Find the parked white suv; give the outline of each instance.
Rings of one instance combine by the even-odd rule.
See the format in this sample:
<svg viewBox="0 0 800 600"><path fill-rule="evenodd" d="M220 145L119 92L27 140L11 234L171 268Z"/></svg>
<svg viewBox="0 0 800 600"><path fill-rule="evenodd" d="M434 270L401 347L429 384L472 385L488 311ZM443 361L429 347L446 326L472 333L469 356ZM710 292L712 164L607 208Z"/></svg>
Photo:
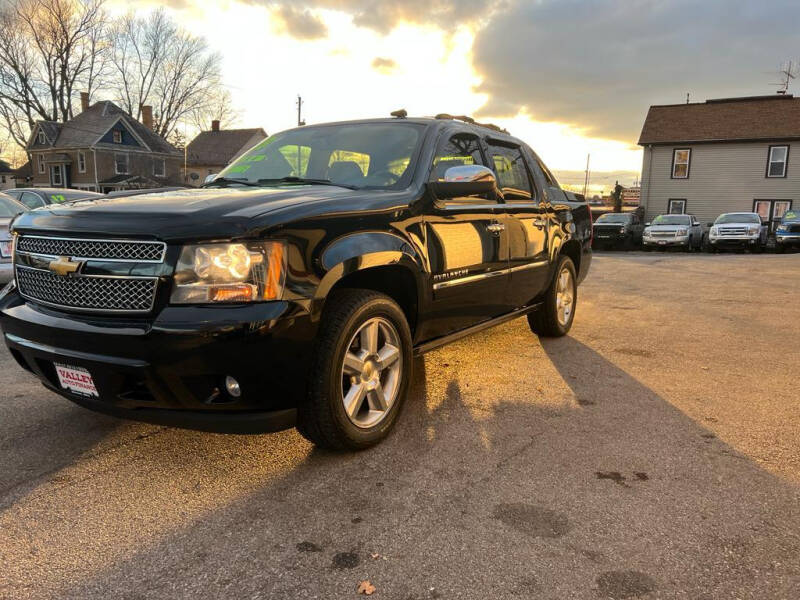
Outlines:
<svg viewBox="0 0 800 600"><path fill-rule="evenodd" d="M719 216L713 224L709 224L708 247L711 252L733 248L748 248L757 252L762 251L766 245L767 239L767 228L763 223L758 213L726 213Z"/></svg>
<svg viewBox="0 0 800 600"><path fill-rule="evenodd" d="M647 223L643 235L643 244L645 251L655 247L664 247L677 246L682 247L689 251L693 249L700 249L703 241L703 227L693 215L683 214L666 214L655 217L651 223Z"/></svg>

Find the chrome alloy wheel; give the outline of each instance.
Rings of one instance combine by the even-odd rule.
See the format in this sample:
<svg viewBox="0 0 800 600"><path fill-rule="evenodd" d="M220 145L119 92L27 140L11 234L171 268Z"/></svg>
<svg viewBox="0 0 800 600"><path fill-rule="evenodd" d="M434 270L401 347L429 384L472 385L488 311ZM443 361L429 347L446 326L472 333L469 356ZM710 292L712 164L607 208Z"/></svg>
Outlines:
<svg viewBox="0 0 800 600"><path fill-rule="evenodd" d="M572 273L569 269L563 268L558 277L556 293L556 301L557 317L560 325L565 326L569 323L574 307L575 290Z"/></svg>
<svg viewBox="0 0 800 600"><path fill-rule="evenodd" d="M342 389L342 399L345 412L352 423L361 428L369 428L378 424L386 417L397 398L401 383L403 363L400 347L400 337L394 325L384 318L375 317L364 322L351 339L345 354L341 371Z"/></svg>

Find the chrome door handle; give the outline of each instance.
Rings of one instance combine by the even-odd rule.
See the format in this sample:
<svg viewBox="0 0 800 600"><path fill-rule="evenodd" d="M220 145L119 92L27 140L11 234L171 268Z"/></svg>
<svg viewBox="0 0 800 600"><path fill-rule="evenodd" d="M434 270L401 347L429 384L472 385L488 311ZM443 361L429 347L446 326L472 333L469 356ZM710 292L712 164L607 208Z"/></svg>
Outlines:
<svg viewBox="0 0 800 600"><path fill-rule="evenodd" d="M487 226L487 230L493 233L499 233L505 229L505 225L501 223L492 223Z"/></svg>

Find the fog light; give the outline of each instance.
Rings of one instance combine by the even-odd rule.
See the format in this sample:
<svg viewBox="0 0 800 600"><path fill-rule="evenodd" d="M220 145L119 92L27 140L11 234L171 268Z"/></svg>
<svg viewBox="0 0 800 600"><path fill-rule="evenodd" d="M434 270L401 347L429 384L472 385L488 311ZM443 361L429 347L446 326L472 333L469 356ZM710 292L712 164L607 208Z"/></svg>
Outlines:
<svg viewBox="0 0 800 600"><path fill-rule="evenodd" d="M239 382L231 376L226 376L225 381L225 387L228 394L232 397L237 398L241 396L241 390Z"/></svg>

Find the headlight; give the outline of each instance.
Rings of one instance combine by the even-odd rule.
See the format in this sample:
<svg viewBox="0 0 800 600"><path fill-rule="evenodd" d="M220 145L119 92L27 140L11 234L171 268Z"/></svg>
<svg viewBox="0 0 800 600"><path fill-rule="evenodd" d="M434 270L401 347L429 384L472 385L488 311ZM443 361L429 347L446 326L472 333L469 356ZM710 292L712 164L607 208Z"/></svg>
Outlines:
<svg viewBox="0 0 800 600"><path fill-rule="evenodd" d="M285 280L286 262L285 244L279 241L188 245L183 247L175 273L175 283L170 302L177 304L198 304L228 302L248 302L281 299Z"/></svg>
<svg viewBox="0 0 800 600"><path fill-rule="evenodd" d="M748 233L751 235L759 234L761 229L760 226L751 226L749 227L748 228Z"/></svg>
<svg viewBox="0 0 800 600"><path fill-rule="evenodd" d="M651 228L645 228L643 232L644 235L648 235L648 237L651 233Z"/></svg>
<svg viewBox="0 0 800 600"><path fill-rule="evenodd" d="M676 232L677 235L680 236L684 236L688 234L688 229L686 228L678 228Z"/></svg>
<svg viewBox="0 0 800 600"><path fill-rule="evenodd" d="M777 227L776 231L781 233L786 232L788 231L788 227L786 225L782 224Z"/></svg>
<svg viewBox="0 0 800 600"><path fill-rule="evenodd" d="M718 231L717 226L716 228L715 226L711 228L710 233L711 236L717 236L719 232Z"/></svg>
<svg viewBox="0 0 800 600"><path fill-rule="evenodd" d="M626 232L626 228L623 226L624 227L620 227L620 233L624 233L623 234Z"/></svg>

